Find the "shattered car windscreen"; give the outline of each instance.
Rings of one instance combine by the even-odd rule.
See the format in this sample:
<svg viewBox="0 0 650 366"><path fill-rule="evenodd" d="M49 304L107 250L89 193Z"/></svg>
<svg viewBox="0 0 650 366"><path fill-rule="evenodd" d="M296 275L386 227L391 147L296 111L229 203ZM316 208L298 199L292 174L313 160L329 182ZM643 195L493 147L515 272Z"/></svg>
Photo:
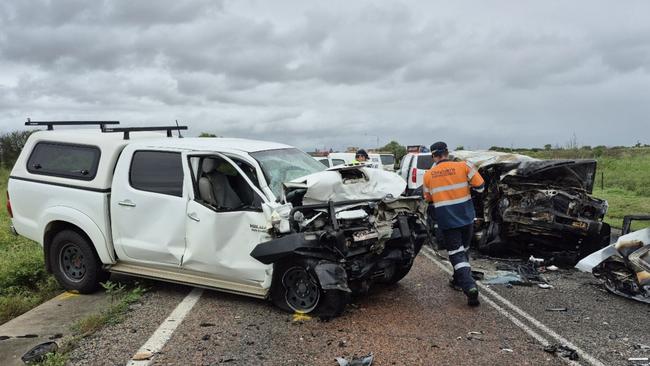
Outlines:
<svg viewBox="0 0 650 366"><path fill-rule="evenodd" d="M258 161L264 173L270 188L276 196L280 196L282 188L282 183L286 182L311 174L325 170L325 166L307 154L295 148L270 150L251 153L251 156Z"/></svg>

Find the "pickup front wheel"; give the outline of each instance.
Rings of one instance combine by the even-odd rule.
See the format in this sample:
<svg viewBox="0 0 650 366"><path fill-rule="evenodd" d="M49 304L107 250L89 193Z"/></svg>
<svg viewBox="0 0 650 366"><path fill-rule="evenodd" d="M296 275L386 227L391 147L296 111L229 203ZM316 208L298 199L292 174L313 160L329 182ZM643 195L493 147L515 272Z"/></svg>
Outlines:
<svg viewBox="0 0 650 366"><path fill-rule="evenodd" d="M348 293L338 290L323 290L315 275L311 269L308 261L298 258L292 258L275 264L273 281L271 291L271 300L278 307L289 312L308 314L317 316L327 319L336 317L342 314L349 299Z"/></svg>
<svg viewBox="0 0 650 366"><path fill-rule="evenodd" d="M50 257L53 273L59 284L67 290L74 290L80 293L91 293L97 290L100 282L106 281L110 277L108 273L102 270L100 261L91 246L92 245L85 237L74 231L70 230L64 230L57 234L52 241L50 248Z"/></svg>

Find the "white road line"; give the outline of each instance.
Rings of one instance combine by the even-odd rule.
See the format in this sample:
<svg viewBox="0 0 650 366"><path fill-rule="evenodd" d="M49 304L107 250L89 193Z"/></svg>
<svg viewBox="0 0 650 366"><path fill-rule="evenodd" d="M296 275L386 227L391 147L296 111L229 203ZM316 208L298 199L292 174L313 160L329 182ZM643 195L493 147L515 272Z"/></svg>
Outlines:
<svg viewBox="0 0 650 366"><path fill-rule="evenodd" d="M173 333L194 306L199 301L204 289L194 288L177 306L167 318L163 322L142 347L135 354L150 353L154 355L161 350L171 337ZM153 361L152 359L138 361L132 360L126 364L128 366L149 366Z"/></svg>
<svg viewBox="0 0 650 366"><path fill-rule="evenodd" d="M510 320L516 325L545 346L550 343L542 336L523 323L516 317L487 296L486 293L503 303L507 307L511 309L547 335L564 345L575 349L579 356L593 366L606 366L600 361L555 332L533 317L482 283L477 282L477 285L482 289L481 299L497 310L501 314ZM434 256L431 249L424 247L422 253L444 271L449 274L453 274L452 270ZM578 363L571 362L573 365ZM569 361L563 358L564 361Z"/></svg>

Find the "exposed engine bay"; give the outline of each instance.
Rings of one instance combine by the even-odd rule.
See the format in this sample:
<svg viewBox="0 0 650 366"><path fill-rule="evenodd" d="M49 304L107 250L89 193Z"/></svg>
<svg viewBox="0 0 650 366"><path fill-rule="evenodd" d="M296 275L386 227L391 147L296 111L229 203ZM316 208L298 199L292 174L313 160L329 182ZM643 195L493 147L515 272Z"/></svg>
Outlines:
<svg viewBox="0 0 650 366"><path fill-rule="evenodd" d="M602 221L608 209L608 202L591 196L595 177L596 162L592 160L538 160L522 155L493 152L478 152L459 151L454 153L454 157L469 161L477 166L486 183L485 193L473 193L473 199L477 214L476 229L476 242L479 250L490 255L515 254L533 254L547 258L554 258L557 262L574 264L581 258L609 244L610 236L610 226Z"/></svg>
<svg viewBox="0 0 650 366"><path fill-rule="evenodd" d="M419 250L428 237L424 203L420 197L399 197L406 184L398 175L376 169L360 167L344 167L313 174L285 184L285 199L290 208L274 220L274 239L256 246L250 255L266 264L274 263L278 269L299 261L306 264L307 271L323 290L334 290L359 293L366 291L372 283L396 283L408 273ZM298 292L294 297L299 303L286 302L293 310L300 311L309 310L311 302Z"/></svg>

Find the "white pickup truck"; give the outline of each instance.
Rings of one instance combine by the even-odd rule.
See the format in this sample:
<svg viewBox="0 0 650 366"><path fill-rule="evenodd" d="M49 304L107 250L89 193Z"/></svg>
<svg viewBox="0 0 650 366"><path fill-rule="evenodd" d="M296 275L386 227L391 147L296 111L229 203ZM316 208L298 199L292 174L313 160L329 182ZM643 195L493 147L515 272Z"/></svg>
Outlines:
<svg viewBox="0 0 650 366"><path fill-rule="evenodd" d="M178 127L142 128L111 127L110 122L85 122L101 128L71 129L60 128L61 122L30 122L27 124L48 126L48 130L32 133L10 175L7 196L14 231L43 245L46 267L66 289L87 293L94 291L112 272L163 280L269 299L285 310L335 316L342 312L352 292L364 292L374 282L395 283L406 275L426 237L422 202L416 197L400 197L405 183L397 175L379 170L355 167L326 168L307 154L293 147L278 143L228 138L176 138L171 133ZM167 136L149 130L167 131Z"/></svg>

